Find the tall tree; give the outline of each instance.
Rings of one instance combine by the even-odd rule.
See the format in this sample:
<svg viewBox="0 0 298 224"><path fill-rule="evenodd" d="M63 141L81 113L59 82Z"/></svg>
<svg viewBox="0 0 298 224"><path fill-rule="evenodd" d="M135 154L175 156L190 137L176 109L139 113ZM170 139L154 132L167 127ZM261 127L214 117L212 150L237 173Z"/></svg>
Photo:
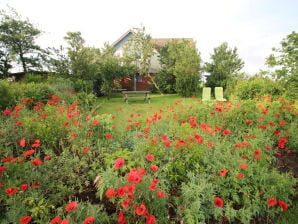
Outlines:
<svg viewBox="0 0 298 224"><path fill-rule="evenodd" d="M210 87L214 87L219 86L223 87L225 89L229 80L236 78L240 73L241 69L244 67L244 63L239 57L237 52L237 48L235 46L233 49L229 48L228 43L225 42L216 48L214 48L214 52L211 56L212 61L210 62L205 63L205 71L210 74L207 77L207 81L206 85Z"/></svg>
<svg viewBox="0 0 298 224"><path fill-rule="evenodd" d="M63 38L67 41L68 45L67 49L68 51L68 56L70 61L70 65L72 76L83 79L87 79L92 80L95 75L96 75L97 69L97 61L100 60L100 50L96 48L90 47L85 47L85 41L82 36L80 32L67 32L67 35Z"/></svg>
<svg viewBox="0 0 298 224"><path fill-rule="evenodd" d="M11 55L14 56L21 65L25 73L32 69L41 68L41 57L42 51L40 47L35 42L36 38L41 34L41 31L32 24L28 19L24 20L21 17L14 9L10 8L9 12L3 11L5 10L0 11L1 20L0 25L0 42L2 46L4 46Z"/></svg>
<svg viewBox="0 0 298 224"><path fill-rule="evenodd" d="M13 68L12 67L11 63L11 59L9 53L5 47L2 47L0 44L0 79L9 77L9 69Z"/></svg>
<svg viewBox="0 0 298 224"><path fill-rule="evenodd" d="M201 74L201 60L200 55L197 51L193 42L186 40L181 41L173 40L165 46L159 49L159 59L161 66L161 70L157 74L156 80L158 84L163 92L170 92L177 91L181 95L185 96L189 96L195 93L197 89Z"/></svg>
<svg viewBox="0 0 298 224"><path fill-rule="evenodd" d="M294 31L285 37L281 42L281 48L273 48L274 54L272 54L268 57L266 62L269 67L275 69L271 75L278 80L284 81L287 87L286 91L286 95L296 100L298 95L298 33Z"/></svg>

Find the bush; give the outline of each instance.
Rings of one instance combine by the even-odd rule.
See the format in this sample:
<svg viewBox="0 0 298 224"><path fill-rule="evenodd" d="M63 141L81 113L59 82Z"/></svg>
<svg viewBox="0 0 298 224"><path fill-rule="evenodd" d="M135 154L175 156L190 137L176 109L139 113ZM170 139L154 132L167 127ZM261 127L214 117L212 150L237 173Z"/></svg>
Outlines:
<svg viewBox="0 0 298 224"><path fill-rule="evenodd" d="M240 99L253 99L267 95L271 95L272 97L276 99L282 95L283 91L283 85L281 85L281 83L274 81L268 78L252 78L252 79L241 81L236 85L236 87L234 91L234 95Z"/></svg>
<svg viewBox="0 0 298 224"><path fill-rule="evenodd" d="M16 102L14 101L16 101L12 87L15 84L13 83L8 83L7 81L3 80L1 81L0 82L0 109L1 111L7 108L14 106Z"/></svg>

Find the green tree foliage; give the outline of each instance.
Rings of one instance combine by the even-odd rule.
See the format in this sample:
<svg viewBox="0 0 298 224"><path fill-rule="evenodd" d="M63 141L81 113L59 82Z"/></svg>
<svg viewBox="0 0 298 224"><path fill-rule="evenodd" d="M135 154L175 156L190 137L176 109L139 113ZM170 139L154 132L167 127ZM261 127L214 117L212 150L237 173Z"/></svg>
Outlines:
<svg viewBox="0 0 298 224"><path fill-rule="evenodd" d="M147 34L144 26L141 27L132 29L133 34L132 37L127 42L124 47L123 58L123 59L126 64L130 64L135 65L136 68L138 73L143 75L149 73L149 70L151 58L153 54L153 46L151 42L151 35Z"/></svg>
<svg viewBox="0 0 298 224"><path fill-rule="evenodd" d="M72 77L74 77L87 80L91 80L95 77L98 70L98 62L100 59L100 50L96 48L88 47L84 47L85 41L82 37L80 32L67 32L67 35L63 38L67 41L68 45L67 50L69 51L67 52L70 62L70 68Z"/></svg>
<svg viewBox="0 0 298 224"><path fill-rule="evenodd" d="M70 72L70 60L68 56L65 48L61 45L59 48L51 47L47 49L47 54L45 60L46 65L50 71L65 77L69 76Z"/></svg>
<svg viewBox="0 0 298 224"><path fill-rule="evenodd" d="M278 80L284 80L287 86L287 95L291 98L297 99L298 85L298 33L294 31L281 41L281 48L273 48L274 53L268 57L266 62L269 67L274 69L272 76Z"/></svg>
<svg viewBox="0 0 298 224"><path fill-rule="evenodd" d="M175 91L184 96L190 96L194 94L197 90L198 84L199 79L200 81L201 70L200 66L201 60L200 56L197 51L194 43L186 40L180 41L175 40L171 41L165 46L159 49L159 58L162 68L157 74L156 81L160 87L163 92L171 92Z"/></svg>
<svg viewBox="0 0 298 224"><path fill-rule="evenodd" d="M205 63L205 71L210 74L207 77L207 81L206 85L210 87L214 87L219 86L223 87L224 89L226 88L228 83L231 79L235 79L240 74L240 70L244 67L244 62L239 58L236 47L233 49L229 48L228 43L225 42L216 48L214 48L214 52L211 56L211 62L209 62Z"/></svg>
<svg viewBox="0 0 298 224"><path fill-rule="evenodd" d="M11 61L11 59L9 53L5 47L0 45L0 79L5 78L7 78L9 75L9 69L12 68Z"/></svg>
<svg viewBox="0 0 298 224"><path fill-rule="evenodd" d="M41 69L41 56L43 53L42 49L35 43L36 38L41 34L40 30L27 20L23 20L21 17L14 9L10 8L9 12L3 11L5 10L0 11L1 20L0 23L0 42L3 48L7 49L6 50L12 58L16 59L16 62L20 63L25 73L33 69Z"/></svg>
<svg viewBox="0 0 298 224"><path fill-rule="evenodd" d="M108 97L110 97L113 87L114 89L116 84L115 82L116 80L128 75L132 72L131 66L123 65L122 64L121 60L114 55L114 51L113 47L107 44L105 44L104 48L102 51L101 61L99 63L99 77L96 78L102 80L102 88L108 95Z"/></svg>

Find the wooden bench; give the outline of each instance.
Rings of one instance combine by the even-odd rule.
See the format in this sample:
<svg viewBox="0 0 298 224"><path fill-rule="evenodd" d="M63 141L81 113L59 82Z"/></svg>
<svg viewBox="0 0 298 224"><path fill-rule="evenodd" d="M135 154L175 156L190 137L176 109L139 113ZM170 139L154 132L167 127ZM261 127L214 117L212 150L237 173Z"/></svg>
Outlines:
<svg viewBox="0 0 298 224"><path fill-rule="evenodd" d="M142 95L144 96L144 100L148 102L149 103L151 103L151 99L149 95L149 93L152 93L149 91L122 91L122 93L124 97L125 102L128 103L128 101L129 97L133 97L138 95Z"/></svg>

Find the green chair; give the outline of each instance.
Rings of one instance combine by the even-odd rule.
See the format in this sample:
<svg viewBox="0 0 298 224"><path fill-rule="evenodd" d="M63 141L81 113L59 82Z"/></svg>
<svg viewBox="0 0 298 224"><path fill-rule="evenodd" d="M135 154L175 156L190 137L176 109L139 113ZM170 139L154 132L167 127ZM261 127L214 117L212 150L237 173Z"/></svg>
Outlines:
<svg viewBox="0 0 298 224"><path fill-rule="evenodd" d="M203 87L202 97L202 101L210 101L211 99L211 88L209 87Z"/></svg>
<svg viewBox="0 0 298 224"><path fill-rule="evenodd" d="M218 101L226 101L226 100L223 96L223 87L215 87L215 99Z"/></svg>

